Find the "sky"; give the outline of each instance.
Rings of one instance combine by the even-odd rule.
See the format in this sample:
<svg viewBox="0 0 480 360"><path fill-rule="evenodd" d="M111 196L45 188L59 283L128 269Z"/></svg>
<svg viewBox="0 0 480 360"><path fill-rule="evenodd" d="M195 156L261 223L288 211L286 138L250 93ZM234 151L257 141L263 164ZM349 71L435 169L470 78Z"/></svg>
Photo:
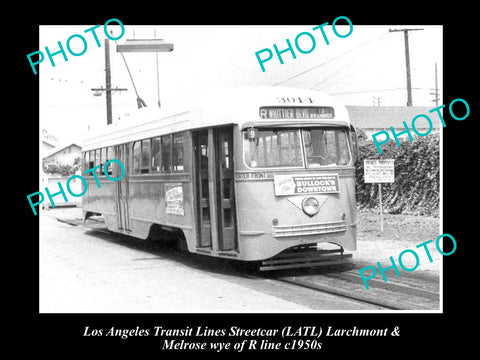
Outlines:
<svg viewBox="0 0 480 360"><path fill-rule="evenodd" d="M125 24L125 33L117 42L122 43L129 39L163 39L174 44L173 52L155 53L125 53L125 59L140 97L146 102L148 108L157 107L159 93L162 107L166 108L181 100L186 100L206 86L286 86L318 90L337 97L346 105L405 106L407 101L404 32L389 32L389 29L420 28L425 30L409 32L409 45L414 106L434 107L435 68L437 62L438 85L441 95L442 89L443 26L426 25L356 26L348 37L341 38L334 35L331 26L326 26L325 31L329 44L325 43L319 30L312 30L317 25L211 26L138 26ZM105 54L103 25L96 30L101 46L97 46L91 34L83 32L94 25L79 26L39 26L39 50L45 52L46 45L52 53L58 50L57 42L61 41L64 48L68 38L75 34L82 34L88 43L84 54L75 57L67 52L67 63L60 54L53 57L56 66L52 67L47 57L39 66L40 126L63 142L78 141L89 130L106 123L105 95L95 96L92 88L105 87ZM114 122L133 117L145 109L138 109L135 92L125 64L114 43L110 40L112 87L127 88L127 92L115 92L112 96ZM296 36L303 32L310 32L317 42L314 50L304 55L294 48L297 58L293 59L289 52L283 55L284 64L280 64L275 54L272 60L264 64L266 71L262 71L254 53L266 48L273 50L274 43L281 50L286 48L286 38L293 44ZM76 37L70 43L73 50L80 52L83 46ZM337 25L338 34L348 34L348 25ZM302 45L306 50L311 46L307 36L302 36ZM118 26L109 26L115 37L120 34Z"/></svg>

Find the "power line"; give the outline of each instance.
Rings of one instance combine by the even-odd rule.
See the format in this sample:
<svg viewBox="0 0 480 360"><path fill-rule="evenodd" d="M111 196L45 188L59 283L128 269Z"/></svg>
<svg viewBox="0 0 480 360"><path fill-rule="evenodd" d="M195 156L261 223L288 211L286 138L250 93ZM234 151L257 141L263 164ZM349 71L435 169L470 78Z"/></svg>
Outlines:
<svg viewBox="0 0 480 360"><path fill-rule="evenodd" d="M339 79L343 79L347 76L351 76L351 72L356 73L361 69L368 65L367 63L359 61L354 61L353 63L355 66L342 67L338 70L334 72L331 72L331 74L325 78L311 86L310 89L314 89L321 85L325 87L331 86L328 84L326 85L324 84L333 81L337 84ZM388 33L383 33L375 38L367 41L359 46L363 47L357 57L362 56L365 52L369 52L370 50L368 46L363 46L374 40L378 42L380 40L388 35Z"/></svg>
<svg viewBox="0 0 480 360"><path fill-rule="evenodd" d="M291 80L305 74L342 57L347 55L352 52L374 41L378 40L386 35L386 33L382 33L376 37L368 40L345 52L330 59L313 67L301 72L286 79L275 83L272 85L275 86Z"/></svg>
<svg viewBox="0 0 480 360"><path fill-rule="evenodd" d="M363 93L380 92L389 91L404 90L404 88L398 87L399 88L380 89L363 90L355 91L342 92L334 93L330 93L330 95L339 95L358 94Z"/></svg>
<svg viewBox="0 0 480 360"><path fill-rule="evenodd" d="M381 92L392 91L403 90L406 88L402 87L397 87L397 88L377 89L366 90L352 91L346 92L330 93L330 95L339 95L358 94L362 93ZM425 88L423 88L412 88L415 90L421 90Z"/></svg>

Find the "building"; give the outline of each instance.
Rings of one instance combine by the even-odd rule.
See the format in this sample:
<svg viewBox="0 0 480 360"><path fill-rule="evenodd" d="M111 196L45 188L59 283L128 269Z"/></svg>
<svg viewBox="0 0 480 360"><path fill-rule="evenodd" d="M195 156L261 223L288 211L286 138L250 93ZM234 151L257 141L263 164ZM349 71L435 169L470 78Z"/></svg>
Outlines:
<svg viewBox="0 0 480 360"><path fill-rule="evenodd" d="M427 115L431 120L433 129L430 134L438 133L441 126L441 122L436 111L429 113L435 107L426 107L414 106L410 107L404 106L346 106L349 113L350 119L353 125L356 129L360 129L364 132L368 139L372 140L372 134L382 130L388 130L392 127L399 133L405 130L404 120L409 128L413 136L417 136L412 129L412 119L419 114ZM426 133L430 125L426 119L422 117L415 122L415 128L421 133ZM408 138L408 134L403 134L398 138Z"/></svg>
<svg viewBox="0 0 480 360"><path fill-rule="evenodd" d="M55 147L45 151L42 158L43 160L43 168L47 169L49 165L54 165L58 166L65 165L73 165L76 158L81 158L81 146L75 143L69 143L67 144L60 144Z"/></svg>
<svg viewBox="0 0 480 360"><path fill-rule="evenodd" d="M54 136L48 133L47 129L42 129L41 136L41 151L44 152L49 150L57 146L59 142L57 138Z"/></svg>
<svg viewBox="0 0 480 360"><path fill-rule="evenodd" d="M74 167L76 159L80 159L81 159L81 147L75 143L68 143L64 144L60 144L57 146L44 151L42 155L43 164L41 174L41 189L48 188L53 193L59 192L59 187L58 183L62 183L65 189L65 184L71 174L52 173L48 168L52 166L58 167L64 165ZM78 198L71 198L66 203L62 196L55 196L54 199L55 207L60 206L77 206L80 202ZM77 194L82 192L82 183L77 177L69 183L70 190ZM45 210L52 206L46 200L42 205ZM77 161L78 165L75 166L80 168L80 163ZM58 168L54 170L59 170Z"/></svg>

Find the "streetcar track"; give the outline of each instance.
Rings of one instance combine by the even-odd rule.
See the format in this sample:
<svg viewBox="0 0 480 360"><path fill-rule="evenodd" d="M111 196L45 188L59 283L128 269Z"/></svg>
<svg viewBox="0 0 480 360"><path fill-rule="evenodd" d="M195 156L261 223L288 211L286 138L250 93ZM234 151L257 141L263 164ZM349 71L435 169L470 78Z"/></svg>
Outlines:
<svg viewBox="0 0 480 360"><path fill-rule="evenodd" d="M336 271L328 273L316 274L294 275L283 275L272 277L273 280L318 291L324 292L338 296L392 310L439 310L439 293L427 290L421 287L410 284L404 284L397 282L389 282L385 283L379 280L375 281L368 290L363 286L360 277L351 272L341 272Z"/></svg>
<svg viewBox="0 0 480 360"><path fill-rule="evenodd" d="M351 294L344 292L340 292L335 290L331 287L323 287L313 286L306 283L300 282L294 280L284 279L276 279L277 281L305 288L330 294L333 295L338 296L359 302L368 304L378 306L385 309L394 310L399 310L398 308L389 304L382 303L375 301L371 301L366 299L362 299Z"/></svg>
<svg viewBox="0 0 480 360"><path fill-rule="evenodd" d="M375 288L382 288L394 292L394 291L401 292L415 296L426 298L426 299L437 300L439 295L438 291L433 291L426 289L426 283L424 287L420 287L411 283L407 283L405 282L399 283L389 280L387 283L382 280L374 279L369 280L370 285L370 289ZM356 283L363 283L359 274L346 272L347 273L332 273L328 274L329 276L348 281Z"/></svg>
<svg viewBox="0 0 480 360"><path fill-rule="evenodd" d="M290 286L299 286L313 291L326 293L353 301L370 305L387 310L439 310L439 295L438 286L433 282L411 277L403 277L401 282L394 278L385 282L381 279L373 279L369 280L370 289L366 289L356 268L358 264L351 263L321 267L316 267L291 270L281 270L267 273L257 272L252 273L252 268L248 269L241 264L229 262L224 259L205 257L200 255L203 261L188 262L189 266L194 266L206 271L218 270L221 262L222 274L229 271L231 275L250 278L265 279L281 282ZM126 241L129 245L155 255L158 255L158 248L148 249L144 243ZM175 251L169 254L179 260L192 260L192 254ZM152 261L157 259L149 256L133 259L138 260L147 260Z"/></svg>
<svg viewBox="0 0 480 360"><path fill-rule="evenodd" d="M388 310L439 310L439 296L438 283L412 277L393 278L385 282L381 279L369 279L370 288L366 290L357 268L358 264L348 263L341 266L334 266L316 267L292 270L281 270L273 272L252 274L240 266L226 266L238 276L268 279L290 285L309 289L313 291L326 293L351 300L357 302L371 305ZM145 256L133 259L135 261L152 261L162 259L156 257L158 249L147 249L144 244L133 243L126 241L129 245L151 253L154 257ZM185 254L175 252L175 256L183 258ZM206 261L201 268L206 267L211 270ZM213 268L219 265L215 260L213 264ZM94 232L101 229L90 229ZM190 256L185 256L185 259L190 259ZM227 264L222 261L223 266Z"/></svg>

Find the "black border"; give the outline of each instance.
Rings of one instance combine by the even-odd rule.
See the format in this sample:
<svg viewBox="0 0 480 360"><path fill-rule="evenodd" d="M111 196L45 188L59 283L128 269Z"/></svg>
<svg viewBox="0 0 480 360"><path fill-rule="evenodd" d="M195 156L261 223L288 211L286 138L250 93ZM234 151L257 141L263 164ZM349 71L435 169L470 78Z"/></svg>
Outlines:
<svg viewBox="0 0 480 360"><path fill-rule="evenodd" d="M478 102L473 91L478 75L476 60L475 3L435 3L431 5L410 4L402 2L364 3L361 8L353 8L345 2L327 9L324 3L285 3L273 2L261 5L236 2L212 4L153 4L109 4L104 10L97 4L84 4L77 9L64 5L54 6L22 18L23 39L15 44L18 48L8 54L17 74L22 74L21 83L14 81L23 91L8 103L23 111L19 119L10 118L19 128L14 130L27 144L27 161L21 164L25 177L20 186L15 186L14 207L18 205L26 233L14 238L15 248L23 255L13 258L15 268L22 271L11 274L14 316L9 331L10 345L17 349L25 349L34 340L36 355L59 354L89 355L126 353L141 354L150 351L157 356L162 356L158 339L137 337L128 339L82 337L85 326L98 327L162 327L205 326L212 328L227 328L233 325L248 328L316 325L321 326L379 328L400 326L401 337L349 337L322 339L325 344L316 356L342 356L346 353L363 356L394 355L415 356L423 354L433 356L445 354L448 349L464 353L475 344L467 339L475 333L476 324L471 322L475 311L474 245L478 240L472 235L475 224L476 209L473 195L476 191L474 151ZM437 314L230 314L38 314L38 217L32 217L25 195L37 190L39 134L38 113L38 77L33 75L25 55L38 49L38 26L50 24L103 24L107 19L118 18L126 25L153 24L267 24L289 24L322 23L343 15L350 18L354 25L444 25L444 67L443 100L448 105L453 99L462 98L468 101L471 111L469 118L463 121L454 121L445 111L444 116L447 126L443 131L443 232L454 235L458 245L455 254L444 258L444 314ZM250 352L243 352L240 356L248 356ZM43 5L39 3L38 10L43 10Z"/></svg>

